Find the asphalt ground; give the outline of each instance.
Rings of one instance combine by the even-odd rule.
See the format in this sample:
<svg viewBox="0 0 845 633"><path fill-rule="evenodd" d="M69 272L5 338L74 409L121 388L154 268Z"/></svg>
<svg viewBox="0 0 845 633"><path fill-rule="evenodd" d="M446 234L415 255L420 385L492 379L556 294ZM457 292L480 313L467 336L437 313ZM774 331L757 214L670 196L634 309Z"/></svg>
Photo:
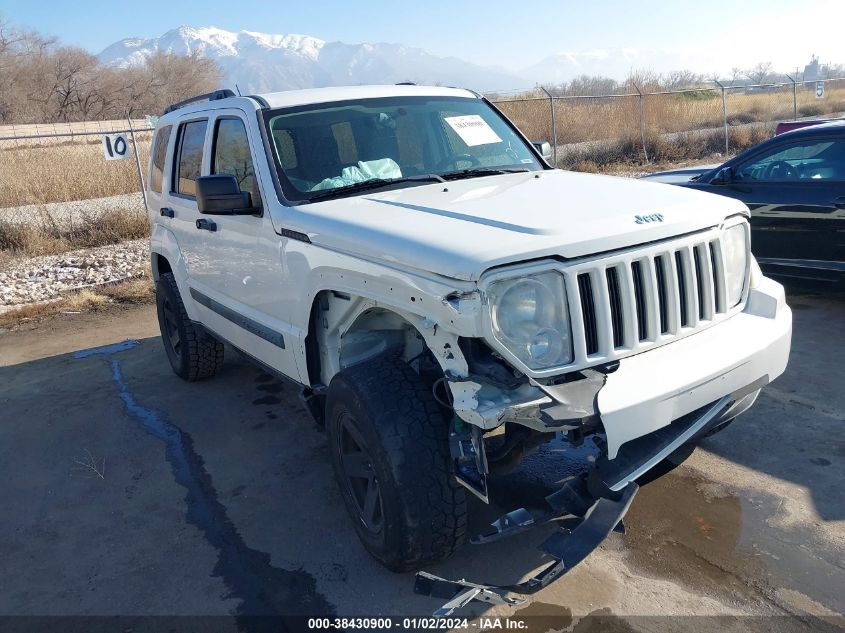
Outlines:
<svg viewBox="0 0 845 633"><path fill-rule="evenodd" d="M394 574L379 566L358 543L333 478L324 431L309 418L293 387L280 383L228 349L224 370L211 380L188 385L171 374L160 340L153 305L110 313L60 316L32 328L0 333L0 562L0 626L40 629L46 622L89 631L95 621L137 631L164 621L145 616L426 616L440 603L413 593L413 574ZM786 374L764 390L754 408L721 433L704 441L686 464L641 489L627 517L625 534L614 534L582 564L516 609L475 604L462 612L474 630L493 627L499 615L526 622L529 630L793 630L845 630L845 370L845 301L796 294L788 299L795 316L792 357ZM511 584L548 562L535 547L555 528L547 526L495 544L463 547L454 557L427 570L441 576ZM497 505L471 504L470 530L483 531L492 517L552 491L579 455L559 443L543 447L517 471L496 482ZM67 620L68 616L135 616L132 628L110 620ZM247 620L212 619L226 630L250 629ZM44 621L20 616L62 616Z"/></svg>

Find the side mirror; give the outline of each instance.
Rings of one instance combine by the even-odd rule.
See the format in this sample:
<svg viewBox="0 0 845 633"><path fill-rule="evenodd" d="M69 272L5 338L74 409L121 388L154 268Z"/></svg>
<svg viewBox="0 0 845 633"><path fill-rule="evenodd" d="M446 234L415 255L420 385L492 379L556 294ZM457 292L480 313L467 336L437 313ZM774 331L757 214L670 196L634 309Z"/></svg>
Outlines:
<svg viewBox="0 0 845 633"><path fill-rule="evenodd" d="M196 199L199 212L204 214L221 215L250 215L258 213L259 209L252 206L251 196L250 192L242 192L236 178L229 174L216 174L196 178Z"/></svg>
<svg viewBox="0 0 845 633"><path fill-rule="evenodd" d="M734 182L734 169L731 167L724 167L718 171L711 180L709 184L718 185L723 185L730 184Z"/></svg>
<svg viewBox="0 0 845 633"><path fill-rule="evenodd" d="M532 141L532 144L535 148L547 162L551 161L553 157L552 151L552 147L548 141Z"/></svg>

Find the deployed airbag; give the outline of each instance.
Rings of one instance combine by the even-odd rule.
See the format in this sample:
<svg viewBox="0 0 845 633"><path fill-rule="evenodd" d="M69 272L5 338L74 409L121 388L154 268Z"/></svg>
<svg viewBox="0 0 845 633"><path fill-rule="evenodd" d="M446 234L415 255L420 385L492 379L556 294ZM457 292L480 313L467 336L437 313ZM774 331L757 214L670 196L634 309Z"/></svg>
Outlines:
<svg viewBox="0 0 845 633"><path fill-rule="evenodd" d="M328 190L374 179L386 179L401 178L402 174L399 166L391 157L369 161L360 161L355 165L344 168L339 176L327 178L312 187L310 191Z"/></svg>

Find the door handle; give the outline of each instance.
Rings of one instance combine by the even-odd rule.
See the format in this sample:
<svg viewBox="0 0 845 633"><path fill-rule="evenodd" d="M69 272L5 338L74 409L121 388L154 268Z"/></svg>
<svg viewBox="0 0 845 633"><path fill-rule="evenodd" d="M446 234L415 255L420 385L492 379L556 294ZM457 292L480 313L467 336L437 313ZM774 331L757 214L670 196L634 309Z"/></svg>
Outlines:
<svg viewBox="0 0 845 633"><path fill-rule="evenodd" d="M837 198L833 201L833 205L838 209L845 209L845 196L842 196Z"/></svg>
<svg viewBox="0 0 845 633"><path fill-rule="evenodd" d="M217 226L215 222L205 219L197 219L196 222L196 228L202 230L207 230L213 232L217 231Z"/></svg>
<svg viewBox="0 0 845 633"><path fill-rule="evenodd" d="M171 208L165 207L160 209L160 214L163 218L164 217L174 218L175 214L174 210Z"/></svg>

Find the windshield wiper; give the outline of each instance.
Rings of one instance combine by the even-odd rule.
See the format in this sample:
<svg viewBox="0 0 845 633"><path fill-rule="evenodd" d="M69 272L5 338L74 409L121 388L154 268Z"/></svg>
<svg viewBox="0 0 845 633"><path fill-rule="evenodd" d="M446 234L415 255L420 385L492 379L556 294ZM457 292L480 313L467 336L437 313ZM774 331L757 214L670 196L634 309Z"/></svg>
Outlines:
<svg viewBox="0 0 845 633"><path fill-rule="evenodd" d="M480 167L448 172L442 174L443 178L448 179L456 179L478 177L482 176L497 175L515 173L524 173L530 171L525 168L494 168Z"/></svg>
<svg viewBox="0 0 845 633"><path fill-rule="evenodd" d="M309 198L310 202L326 199L347 194L375 189L395 184L400 184L410 182L445 182L444 178L436 174L421 174L417 175L390 179L376 178L331 189L319 192L315 195Z"/></svg>

